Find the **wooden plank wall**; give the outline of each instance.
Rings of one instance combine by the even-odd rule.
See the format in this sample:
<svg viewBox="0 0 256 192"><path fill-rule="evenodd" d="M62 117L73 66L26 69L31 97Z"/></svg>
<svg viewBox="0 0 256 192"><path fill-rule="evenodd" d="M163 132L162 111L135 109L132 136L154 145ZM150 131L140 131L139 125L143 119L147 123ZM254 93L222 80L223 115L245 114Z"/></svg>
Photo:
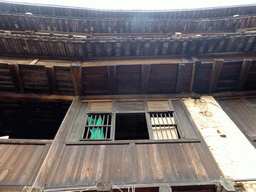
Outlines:
<svg viewBox="0 0 256 192"><path fill-rule="evenodd" d="M0 180L1 186L5 185L14 186L30 186L32 185L45 157L50 146L49 144L43 144L39 145L33 144L29 145L11 144L0 144Z"/></svg>
<svg viewBox="0 0 256 192"><path fill-rule="evenodd" d="M116 185L142 184L159 183L171 183L175 184L180 183L189 185L189 183L201 183L216 182L219 178L221 174L218 170L215 163L208 153L204 143L200 142L188 142L184 141L176 142L155 142L149 141L150 143L131 141L122 142L118 141L98 142L93 141L89 142L79 141L79 135L84 127L86 113L89 113L91 108L101 111L105 109L105 106L112 106L112 102L96 102L91 104L83 103L77 106L76 111L80 111L68 121L69 126L65 127L66 137L71 138L64 141L64 136L58 139L64 142L63 151L58 155L59 161L54 167L45 181L46 190L56 189L61 188L65 189L82 186L93 186L98 182L109 181ZM118 111L144 111L144 102L117 102L115 109ZM180 103L177 99L174 104L174 109L184 121L187 116L183 110ZM195 130L190 130L194 126L186 124L179 125L189 130L185 134L187 139L195 138ZM43 184L41 180L38 185ZM190 122L187 118L186 122Z"/></svg>
<svg viewBox="0 0 256 192"><path fill-rule="evenodd" d="M109 181L115 184L144 183L167 183L206 182L218 180L218 174L211 168L207 162L207 158L204 153L200 143L192 143L177 144L173 143L174 144L136 144L134 147L128 144L118 145L113 144L109 145L67 145L57 169L52 178L52 180L48 180L47 187L51 188L56 187L70 187L87 185L90 186L101 181Z"/></svg>
<svg viewBox="0 0 256 192"><path fill-rule="evenodd" d="M255 102L256 104L256 98L254 97L239 97L241 98L236 98L224 99L218 98L219 103L223 109L229 116L234 122L238 127L248 138L254 145L256 147L256 120L256 113L255 109L256 107Z"/></svg>

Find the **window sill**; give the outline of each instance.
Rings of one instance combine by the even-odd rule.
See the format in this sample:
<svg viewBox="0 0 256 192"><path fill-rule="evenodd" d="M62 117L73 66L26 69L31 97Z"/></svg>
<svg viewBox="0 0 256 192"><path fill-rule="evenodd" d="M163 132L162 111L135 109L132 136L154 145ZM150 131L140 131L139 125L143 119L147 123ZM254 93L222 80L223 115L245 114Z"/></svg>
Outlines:
<svg viewBox="0 0 256 192"><path fill-rule="evenodd" d="M77 142L68 142L67 145L120 145L124 144L123 145L132 143L137 144L158 144L175 143L200 143L202 142L198 139L174 139L170 140L126 140L108 141L97 140L93 141L85 141L81 140Z"/></svg>
<svg viewBox="0 0 256 192"><path fill-rule="evenodd" d="M28 139L0 139L0 144L27 144L34 145L32 144L39 145L50 144L54 141L52 140L44 140Z"/></svg>

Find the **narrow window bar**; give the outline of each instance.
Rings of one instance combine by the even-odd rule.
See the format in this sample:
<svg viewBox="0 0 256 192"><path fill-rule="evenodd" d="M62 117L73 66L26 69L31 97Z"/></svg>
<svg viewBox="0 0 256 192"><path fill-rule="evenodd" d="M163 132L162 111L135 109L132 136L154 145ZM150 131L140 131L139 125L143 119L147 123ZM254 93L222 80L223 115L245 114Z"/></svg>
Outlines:
<svg viewBox="0 0 256 192"><path fill-rule="evenodd" d="M104 139L106 138L106 135L103 136L104 129L105 123L105 115L103 115L102 125L103 127L102 128L101 135L101 139ZM104 137L105 138L103 138L103 137Z"/></svg>
<svg viewBox="0 0 256 192"><path fill-rule="evenodd" d="M156 128L155 118L153 112L151 115L151 122L153 131L154 139L156 139L155 136L157 137L157 140L159 140L159 138Z"/></svg>
<svg viewBox="0 0 256 192"><path fill-rule="evenodd" d="M166 124L168 128L168 124L167 120L165 124L164 119L161 112L160 114L160 118L161 117L163 123L163 127L166 137L165 139L169 139L168 134L166 128ZM164 114L165 114L165 113L164 112Z"/></svg>
<svg viewBox="0 0 256 192"><path fill-rule="evenodd" d="M93 137L93 135L95 127L97 116L98 115L92 115L92 116L94 119L94 121L91 134L91 140Z"/></svg>
<svg viewBox="0 0 256 192"><path fill-rule="evenodd" d="M164 139L164 136L162 131L162 127L160 126L162 126L160 120L160 118L156 112L156 115L158 123L159 132L161 133L162 137L161 139Z"/></svg>
<svg viewBox="0 0 256 192"><path fill-rule="evenodd" d="M109 119L110 115L108 113L107 118L107 120L106 124L109 125ZM108 130L108 125L106 128L105 136L106 134L105 138L107 138Z"/></svg>

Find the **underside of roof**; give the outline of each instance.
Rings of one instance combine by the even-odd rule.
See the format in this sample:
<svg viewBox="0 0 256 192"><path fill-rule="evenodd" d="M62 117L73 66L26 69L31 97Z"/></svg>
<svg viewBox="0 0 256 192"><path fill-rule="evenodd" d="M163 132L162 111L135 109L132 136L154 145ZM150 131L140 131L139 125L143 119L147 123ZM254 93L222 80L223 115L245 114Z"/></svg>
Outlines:
<svg viewBox="0 0 256 192"><path fill-rule="evenodd" d="M0 54L2 55L0 69L0 89L5 92L70 95L100 95L145 94L170 94L195 92L200 93L208 93L230 91L254 90L256 86L256 61L254 54L256 50L256 25L255 6L243 6L194 10L146 11L119 11L97 10L39 5L18 4L2 2L0 8Z"/></svg>

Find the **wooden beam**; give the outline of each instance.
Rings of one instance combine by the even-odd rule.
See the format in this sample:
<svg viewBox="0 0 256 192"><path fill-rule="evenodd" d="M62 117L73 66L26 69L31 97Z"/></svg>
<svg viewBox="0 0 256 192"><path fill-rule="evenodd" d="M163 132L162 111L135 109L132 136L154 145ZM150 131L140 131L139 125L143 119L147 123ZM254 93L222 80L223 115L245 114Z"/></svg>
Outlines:
<svg viewBox="0 0 256 192"><path fill-rule="evenodd" d="M141 67L141 92L142 94L146 94L148 93L149 83L150 73L151 65L149 64L142 64Z"/></svg>
<svg viewBox="0 0 256 192"><path fill-rule="evenodd" d="M179 66L177 78L176 88L175 93L180 93L181 92L181 88L182 84L181 82L183 78L185 68L185 64L184 63L180 63L182 64L179 64Z"/></svg>
<svg viewBox="0 0 256 192"><path fill-rule="evenodd" d="M209 89L209 93L211 93L215 92L216 86L217 88L217 83L219 79L223 65L224 60L222 59L215 59L213 63L211 76L210 80Z"/></svg>
<svg viewBox="0 0 256 192"><path fill-rule="evenodd" d="M53 95L57 95L57 89L55 76L54 71L54 67L50 66L45 66L46 71L47 73L47 77L50 90L50 91Z"/></svg>
<svg viewBox="0 0 256 192"><path fill-rule="evenodd" d="M116 67L115 65L112 65L108 66L108 85L109 93L111 94L115 94L117 93L116 84Z"/></svg>
<svg viewBox="0 0 256 192"><path fill-rule="evenodd" d="M24 93L24 90L22 80L20 75L19 68L17 64L8 64L13 81L16 91L20 93Z"/></svg>
<svg viewBox="0 0 256 192"><path fill-rule="evenodd" d="M252 63L252 60L250 59L244 59L241 70L239 76L236 88L237 91L239 91L243 90L243 87L247 79L248 74Z"/></svg>
<svg viewBox="0 0 256 192"><path fill-rule="evenodd" d="M81 67L81 63L73 63L70 65L71 69L71 74L73 82L74 90L76 96L80 96L81 95L82 85L82 76Z"/></svg>
<svg viewBox="0 0 256 192"><path fill-rule="evenodd" d="M7 101L11 99L18 100L30 100L28 101L35 100L41 101L54 102L72 101L73 101L74 97L75 96L71 96L55 95L47 95L29 94L12 93L8 92L1 92L0 96L0 100L3 101L7 100Z"/></svg>

